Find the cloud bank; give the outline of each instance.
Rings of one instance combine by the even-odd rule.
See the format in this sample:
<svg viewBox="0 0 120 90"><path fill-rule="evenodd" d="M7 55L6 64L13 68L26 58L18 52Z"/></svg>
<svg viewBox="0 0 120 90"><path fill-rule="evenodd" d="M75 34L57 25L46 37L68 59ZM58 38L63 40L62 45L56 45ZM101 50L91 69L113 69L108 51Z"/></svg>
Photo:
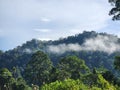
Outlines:
<svg viewBox="0 0 120 90"><path fill-rule="evenodd" d="M118 39L117 39L113 37L108 36L98 35L99 36L92 38L84 40L86 41L81 45L77 43L73 44L74 43L69 44L65 44L53 45L48 46L48 50L53 53L62 54L66 52L73 51L79 52L80 51L98 51L105 52L109 54L111 54L120 50L120 46L118 42Z"/></svg>
<svg viewBox="0 0 120 90"><path fill-rule="evenodd" d="M111 33L110 29L112 32L118 35L119 27L120 22L117 24L116 22L112 23L111 19L108 14L109 10L111 9L110 5L107 0L0 0L0 30L2 30L2 32L0 32L0 38L2 45L0 45L0 49L5 50L11 49L33 38L44 40L49 39L55 40L61 37L65 37L80 33L84 31L84 30L91 31L96 30L94 31L100 32L104 31L105 32Z"/></svg>

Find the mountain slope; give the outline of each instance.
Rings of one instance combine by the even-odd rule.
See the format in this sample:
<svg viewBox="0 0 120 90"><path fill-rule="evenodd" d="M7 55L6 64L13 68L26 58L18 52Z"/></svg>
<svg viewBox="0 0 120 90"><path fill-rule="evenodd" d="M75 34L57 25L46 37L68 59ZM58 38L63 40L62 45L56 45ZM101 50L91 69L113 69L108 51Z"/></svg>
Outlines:
<svg viewBox="0 0 120 90"><path fill-rule="evenodd" d="M48 55L51 59L53 62L55 66L61 58L67 55L76 55L82 59L85 60L86 64L91 68L96 67L102 67L100 66L107 68L111 70L113 69L113 64L114 58L115 56L120 54L119 49L120 51L120 39L116 36L110 34L102 33L97 33L93 31L89 32L85 31L83 33L73 36L68 36L70 37L60 39L55 41L42 41L34 39L30 41L28 41L22 45L17 47L12 50L7 51L1 54L0 55L0 67L4 67L11 68L14 66L18 66L24 68L25 66L29 61L33 53L39 50L44 52L48 54Z"/></svg>

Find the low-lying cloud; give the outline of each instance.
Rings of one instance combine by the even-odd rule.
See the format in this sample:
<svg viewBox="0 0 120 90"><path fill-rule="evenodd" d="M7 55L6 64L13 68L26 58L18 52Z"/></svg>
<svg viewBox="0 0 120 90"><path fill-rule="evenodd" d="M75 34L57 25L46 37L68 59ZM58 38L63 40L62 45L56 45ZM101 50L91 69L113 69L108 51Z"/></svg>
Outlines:
<svg viewBox="0 0 120 90"><path fill-rule="evenodd" d="M34 52L30 49L28 48L27 48L26 47L23 51L23 53L28 53L29 54Z"/></svg>
<svg viewBox="0 0 120 90"><path fill-rule="evenodd" d="M105 52L109 54L116 52L120 50L120 44L118 43L118 39L114 37L108 36L98 35L98 36L93 38L87 39L86 39L82 45L78 44L79 43L63 44L65 43L57 45L52 45L48 46L48 50L53 53L62 54L66 52L73 51L79 52L80 51L98 51Z"/></svg>

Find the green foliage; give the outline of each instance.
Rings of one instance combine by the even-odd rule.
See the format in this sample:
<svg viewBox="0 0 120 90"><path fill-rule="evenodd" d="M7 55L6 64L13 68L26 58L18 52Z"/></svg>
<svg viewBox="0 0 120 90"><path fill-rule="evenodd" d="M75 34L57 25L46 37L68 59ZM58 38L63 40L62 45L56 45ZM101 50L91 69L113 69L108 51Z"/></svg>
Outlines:
<svg viewBox="0 0 120 90"><path fill-rule="evenodd" d="M31 90L29 86L27 85L26 84L26 83L23 78L15 78L17 79L13 78L13 77L12 73L6 68L2 68L1 70L0 68L0 90Z"/></svg>
<svg viewBox="0 0 120 90"><path fill-rule="evenodd" d="M101 90L110 90L108 89L116 90L116 88L103 78L102 74L96 73L90 73L86 75L82 78L82 80L85 84L91 86L89 87L94 87L95 86L99 88L101 88ZM97 90L97 89L96 88L96 90Z"/></svg>
<svg viewBox="0 0 120 90"><path fill-rule="evenodd" d="M6 68L2 68L4 69L0 69L0 85L2 85L2 86L7 83L11 83L15 81L14 80L12 77L12 73Z"/></svg>
<svg viewBox="0 0 120 90"><path fill-rule="evenodd" d="M3 78L12 77L12 73L6 68L4 68L0 70L0 76L5 77Z"/></svg>
<svg viewBox="0 0 120 90"><path fill-rule="evenodd" d="M84 61L75 56L68 56L66 57L61 59L57 67L58 71L58 75L57 76L64 80L64 79L69 78L76 79L80 78L82 74L84 74L89 70L87 66L86 66Z"/></svg>
<svg viewBox="0 0 120 90"><path fill-rule="evenodd" d="M91 86L84 84L81 80L77 80L67 79L63 81L59 81L53 82L49 84L44 84L46 85L41 86L41 90L116 90L116 88L115 87L110 85L108 82L103 79L101 75L98 75L98 79L99 77L98 82L100 83L93 86ZM100 86L101 84L101 88Z"/></svg>
<svg viewBox="0 0 120 90"><path fill-rule="evenodd" d="M12 89L15 90L32 90L26 83L24 79L22 78L17 78L16 82L13 84L12 85Z"/></svg>
<svg viewBox="0 0 120 90"><path fill-rule="evenodd" d="M116 79L112 72L108 71L104 72L102 75L105 79L111 83L115 84L115 81Z"/></svg>
<svg viewBox="0 0 120 90"><path fill-rule="evenodd" d="M59 90L57 87L67 90L66 88L72 87L72 84L79 89L83 90L87 90L88 87L92 90L104 90L105 87L105 90L110 89L107 87L109 87L114 90L115 90L112 84L116 85L117 90L119 90L120 82L120 80L112 75L113 71L112 73L106 71L102 68L96 69L94 69L92 73L87 73L89 66L90 70L91 70L96 67L97 68L102 66L112 71L113 70L113 66L114 56L120 54L119 52L116 52L112 54L108 54L103 52L98 51L92 52L94 51L85 51L75 52L73 51L67 52L63 54L54 54L50 52L47 51L47 46L52 45L57 45L65 43L65 44L76 43L82 45L85 40L90 38L94 38L98 35L108 36L112 38L114 38L120 40L120 39L113 35L111 35L104 33L97 33L93 31L91 32L86 32L86 31L81 34L80 34L73 36L69 36L69 37L54 41L48 41L46 42L33 39L34 40L29 41L21 46L19 46L15 49L4 52L0 52L0 67L6 67L10 69L1 69L0 72L0 83L3 88L4 85L11 86L12 86L13 90L28 90L32 89L25 83L28 82L29 84L42 85L43 85L44 88L44 84L52 88L52 85L56 84L55 85L58 90ZM120 71L120 61L117 57L114 63L116 69ZM21 76L20 71L26 71L21 74L25 76L26 81L22 78L20 78ZM46 52L46 54L42 52L38 51L40 50ZM52 61L56 67L53 68ZM52 62L50 61L49 57L51 58ZM65 57L63 58L61 60L61 57ZM11 71L13 72L11 74L10 70ZM73 90L77 90L75 89L73 88ZM76 80L79 79L78 81ZM51 84L46 84L49 83Z"/></svg>
<svg viewBox="0 0 120 90"><path fill-rule="evenodd" d="M13 76L15 79L21 77L22 77L20 69L17 65L16 67L13 67L11 71Z"/></svg>
<svg viewBox="0 0 120 90"><path fill-rule="evenodd" d="M109 13L111 15L113 15L113 20L120 20L120 0L109 0L109 1L112 5L113 7Z"/></svg>
<svg viewBox="0 0 120 90"><path fill-rule="evenodd" d="M80 58L84 60L85 60L87 66L91 69L95 68L93 67L98 67L103 66L108 69L111 70L113 69L113 65L114 57L116 54L117 53L114 53L110 55L106 53L97 51L93 52L94 51L88 51L72 52L74 51L67 52L61 55L59 54L54 54L50 52L48 52L48 48L46 48L50 45L57 45L65 43L66 44L74 43L78 43L78 44L82 45L86 39L93 38L94 38L99 35L108 36L112 38L119 39L117 36L112 35L105 33L97 33L94 31L89 32L85 31L83 33L72 36L58 40L52 41L42 41L34 39L30 41L28 41L22 45L15 48L11 50L4 52L3 51L1 56L0 54L0 66L1 68L5 67L9 69L13 68L15 66L16 68L16 66L20 67L20 69L22 72L25 68L26 64L30 61L31 55L37 51L42 51L46 52L47 56L48 54L51 60L52 60L54 65L58 65L57 64L62 56L63 57L64 57L68 55L76 55ZM120 53L118 52L117 52L118 54Z"/></svg>
<svg viewBox="0 0 120 90"><path fill-rule="evenodd" d="M0 49L0 55L4 54L3 53L2 49L1 51Z"/></svg>
<svg viewBox="0 0 120 90"><path fill-rule="evenodd" d="M87 88L80 80L76 80L69 79L62 81L51 82L53 83L43 85L41 88L41 90L88 90L88 86Z"/></svg>
<svg viewBox="0 0 120 90"><path fill-rule="evenodd" d="M120 56L116 56L115 59L114 63L115 69L120 70Z"/></svg>
<svg viewBox="0 0 120 90"><path fill-rule="evenodd" d="M25 77L29 82L30 83L37 84L35 85L40 85L50 81L50 74L53 67L51 60L50 60L46 54L40 51L39 51L34 54L33 55L30 61L27 65L25 72Z"/></svg>
<svg viewBox="0 0 120 90"><path fill-rule="evenodd" d="M4 68L0 69L0 90L4 88L4 89L7 88L11 88L11 86L14 82L15 81L13 77L12 78L12 74L7 68Z"/></svg>
<svg viewBox="0 0 120 90"><path fill-rule="evenodd" d="M116 90L120 90L120 87L116 85L115 88L116 86Z"/></svg>
<svg viewBox="0 0 120 90"><path fill-rule="evenodd" d="M39 86L32 84L32 90L39 90Z"/></svg>

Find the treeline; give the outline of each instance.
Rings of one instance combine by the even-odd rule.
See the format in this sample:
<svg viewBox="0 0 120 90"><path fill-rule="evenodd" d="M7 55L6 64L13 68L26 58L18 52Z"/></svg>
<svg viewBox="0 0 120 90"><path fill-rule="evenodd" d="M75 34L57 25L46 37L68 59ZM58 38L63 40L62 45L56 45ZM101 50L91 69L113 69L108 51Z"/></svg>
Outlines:
<svg viewBox="0 0 120 90"><path fill-rule="evenodd" d="M26 66L25 70L22 71L22 73L20 73L19 67L13 67L13 69L9 70L6 68L1 68L0 71L0 90L120 90L120 82L119 78L114 75L113 73L102 67L98 68L89 69L89 67L85 64L84 60L81 59L76 56L68 56L61 58L57 65L55 67L49 57L44 53L40 51L38 51L32 55L31 59ZM120 70L119 66L120 58L120 57L116 57L115 63L116 69Z"/></svg>
<svg viewBox="0 0 120 90"><path fill-rule="evenodd" d="M62 38L58 40L52 41L42 41L35 39L33 39L19 46L15 47L16 48L3 52L4 51L0 51L0 68L6 67L6 68L10 69L15 66L17 66L21 68L21 69L25 69L26 64L30 61L31 55L37 51L40 51L38 50L45 52L50 58L54 65L58 65L57 64L62 56L63 57L64 57L68 55L75 55L80 58L84 60L85 60L87 66L92 69L92 68L97 67L97 68L101 66L101 65L106 68L112 71L114 71L113 67L113 63L115 55L120 55L120 52L115 52L111 54L105 53L107 52L95 51L81 51L77 52L73 50L66 52L62 54L58 54L50 52L48 49L48 47L52 45L52 46L56 45L67 44L65 45L72 44L76 44L83 45L86 40L93 38L95 38L100 35L101 36L105 37L109 37L111 41L112 40L119 40L116 43L120 44L120 39L116 36L110 34L104 33L99 33L92 31L89 32L85 31L83 33L74 35L75 36L71 36L64 38Z"/></svg>

